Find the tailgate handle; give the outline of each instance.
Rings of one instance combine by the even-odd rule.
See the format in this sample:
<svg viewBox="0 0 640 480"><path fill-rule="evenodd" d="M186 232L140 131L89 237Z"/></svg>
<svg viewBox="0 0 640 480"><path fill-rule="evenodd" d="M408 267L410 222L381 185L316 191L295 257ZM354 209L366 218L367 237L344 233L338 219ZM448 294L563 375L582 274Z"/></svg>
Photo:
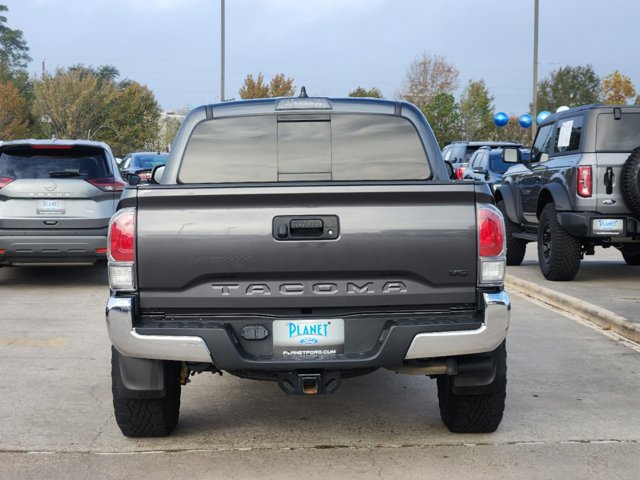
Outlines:
<svg viewBox="0 0 640 480"><path fill-rule="evenodd" d="M334 240L338 238L339 234L339 218L335 215L315 215L313 216L278 216L273 218L273 237L279 241L323 240Z"/></svg>
<svg viewBox="0 0 640 480"><path fill-rule="evenodd" d="M290 231L292 236L321 236L324 231L324 222L320 219L292 219L290 222Z"/></svg>

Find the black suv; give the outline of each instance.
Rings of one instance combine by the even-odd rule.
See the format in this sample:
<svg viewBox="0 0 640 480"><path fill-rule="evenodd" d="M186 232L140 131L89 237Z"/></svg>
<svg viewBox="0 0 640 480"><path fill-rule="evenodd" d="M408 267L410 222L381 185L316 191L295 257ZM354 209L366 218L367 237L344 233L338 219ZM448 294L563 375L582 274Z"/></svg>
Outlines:
<svg viewBox="0 0 640 480"><path fill-rule="evenodd" d="M481 147L471 157L467 166L464 170L462 175L462 179L474 180L487 182L494 191L501 182L503 176L508 169L515 164L505 160L505 149L501 147L497 148ZM526 161L530 158L528 149L520 148L520 155L516 157L516 162Z"/></svg>
<svg viewBox="0 0 640 480"><path fill-rule="evenodd" d="M598 104L573 108L550 116L540 125L531 152L531 160L511 168L503 178L503 182L496 191L496 200L505 217L507 232L507 265L519 265L523 260L527 241L538 241L539 268L548 280L571 280L576 276L583 254L592 255L596 246L618 248L629 265L640 265L640 106L607 106Z"/></svg>

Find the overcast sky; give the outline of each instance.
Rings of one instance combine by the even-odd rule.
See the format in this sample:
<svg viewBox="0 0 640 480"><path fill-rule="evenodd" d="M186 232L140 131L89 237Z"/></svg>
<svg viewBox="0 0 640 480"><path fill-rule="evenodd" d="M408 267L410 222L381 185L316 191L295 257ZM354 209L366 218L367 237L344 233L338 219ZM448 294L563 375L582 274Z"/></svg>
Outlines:
<svg viewBox="0 0 640 480"><path fill-rule="evenodd" d="M380 88L386 98L393 98L404 81L408 65L423 52L445 56L460 72L460 91L469 80L485 79L497 110L519 115L527 110L532 93L533 25L534 0L226 0L226 68L225 97L235 99L247 73L263 73L267 81L278 72L294 78L296 87L304 85L311 96L345 96L357 86ZM79 63L92 66L113 65L126 77L149 86L165 110L220 101L220 0L0 0L8 9L8 27L23 30L33 61L29 70L39 76L44 60L47 72ZM539 80L561 66L591 64L601 77L617 70L630 77L640 91L640 0L540 0Z"/></svg>

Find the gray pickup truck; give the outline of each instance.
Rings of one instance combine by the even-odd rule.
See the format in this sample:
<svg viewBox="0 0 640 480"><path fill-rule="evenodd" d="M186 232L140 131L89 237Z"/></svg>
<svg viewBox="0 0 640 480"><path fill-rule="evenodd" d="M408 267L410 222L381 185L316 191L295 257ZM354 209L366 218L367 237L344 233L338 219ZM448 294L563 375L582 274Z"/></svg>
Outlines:
<svg viewBox="0 0 640 480"><path fill-rule="evenodd" d="M502 285L506 263L504 222L486 183L452 182L430 127L419 109L408 103L366 99L335 99L299 97L223 103L195 108L185 120L177 136L168 163L152 172L156 183L127 187L110 225L108 265L111 292L106 311L108 331L112 342L112 373L115 419L125 436L160 436L170 434L178 422L181 388L195 372L224 372L244 378L276 381L285 393L309 395L335 392L342 380L382 368L436 378L442 421L453 432L491 432L497 428L503 415L506 387L506 339L511 305Z"/></svg>

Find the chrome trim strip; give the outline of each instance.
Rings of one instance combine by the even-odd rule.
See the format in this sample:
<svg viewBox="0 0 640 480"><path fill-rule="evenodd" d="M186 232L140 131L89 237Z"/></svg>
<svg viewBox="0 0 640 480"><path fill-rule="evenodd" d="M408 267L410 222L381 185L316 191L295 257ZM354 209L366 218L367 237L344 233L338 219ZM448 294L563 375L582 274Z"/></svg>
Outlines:
<svg viewBox="0 0 640 480"><path fill-rule="evenodd" d="M431 358L449 356L482 353L494 350L501 344L505 337L509 326L511 305L508 294L504 291L497 293L483 293L483 299L485 304L484 323L479 329L468 331L460 331L425 333L419 334L415 336L404 359Z"/></svg>
<svg viewBox="0 0 640 480"><path fill-rule="evenodd" d="M212 357L206 344L202 338L194 336L178 336L144 335L138 334L132 324L133 313L133 298L127 298L109 297L106 309L106 318L107 328L112 344L121 354L131 357L151 359L212 363Z"/></svg>

